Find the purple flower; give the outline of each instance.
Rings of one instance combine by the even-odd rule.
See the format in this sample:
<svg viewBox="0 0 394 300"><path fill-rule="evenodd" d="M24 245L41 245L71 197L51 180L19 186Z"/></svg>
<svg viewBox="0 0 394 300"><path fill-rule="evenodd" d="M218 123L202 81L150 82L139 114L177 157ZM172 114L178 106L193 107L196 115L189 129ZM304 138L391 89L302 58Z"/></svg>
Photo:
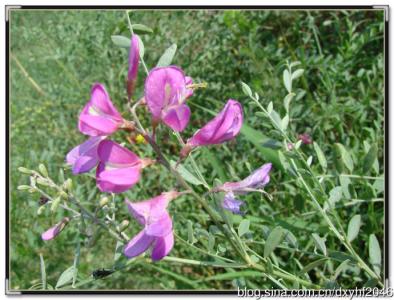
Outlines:
<svg viewBox="0 0 394 300"><path fill-rule="evenodd" d="M240 209L242 205L246 204L245 203L235 198L234 194L231 192L227 192L229 193L226 193L222 202L222 207L227 210L233 213L238 214L243 214Z"/></svg>
<svg viewBox="0 0 394 300"><path fill-rule="evenodd" d="M58 223L43 233L42 232L41 238L46 241L54 238L62 231L69 221L70 219L67 217L65 217L62 221Z"/></svg>
<svg viewBox="0 0 394 300"><path fill-rule="evenodd" d="M192 138L188 139L187 143L184 147L181 152L181 156L186 156L190 152L192 148L199 146L207 145L218 144L225 142L232 139L239 133L242 126L243 120L243 110L241 104L235 100L229 99L224 107L218 115L195 133Z"/></svg>
<svg viewBox="0 0 394 300"><path fill-rule="evenodd" d="M128 242L124 249L124 254L130 258L137 256L144 252L152 245L152 260L156 261L161 259L167 255L171 250L174 244L173 228L171 218L167 210L168 203L179 195L179 193L175 191L171 191L142 202L133 203L127 200L126 203L130 212L144 228L133 238Z"/></svg>
<svg viewBox="0 0 394 300"><path fill-rule="evenodd" d="M135 154L129 150L112 141L104 140L99 144L97 152L99 160L99 164L96 171L96 179L98 188L104 192L120 193L125 191L135 185L140 179L141 169L152 163L151 159L141 159Z"/></svg>
<svg viewBox="0 0 394 300"><path fill-rule="evenodd" d="M140 55L139 43L139 39L137 35L133 34L131 40L131 44L129 54L129 64L127 80L127 91L129 99L130 99L134 91L136 85L138 72Z"/></svg>
<svg viewBox="0 0 394 300"><path fill-rule="evenodd" d="M79 130L84 134L91 136L106 136L111 134L114 132L124 124L123 118L113 105L107 92L102 84L97 83L92 87L90 100L84 107L79 117Z"/></svg>
<svg viewBox="0 0 394 300"><path fill-rule="evenodd" d="M97 149L101 141L107 137L103 136L99 136L97 137L91 137L87 140L74 148L67 154L66 158L66 162L70 165L72 165L72 171L74 175L90 171L93 168L98 164L98 156Z"/></svg>
<svg viewBox="0 0 394 300"><path fill-rule="evenodd" d="M312 143L312 139L310 135L306 133L298 135L298 139L302 141L303 144L310 144Z"/></svg>
<svg viewBox="0 0 394 300"><path fill-rule="evenodd" d="M145 82L145 97L147 105L153 117L153 121L157 122L161 121L172 129L177 132L183 131L189 122L191 112L189 107L185 104L186 98L190 96L190 89L186 88L187 79L180 68L173 66L167 67L158 67L151 70Z"/></svg>
<svg viewBox="0 0 394 300"><path fill-rule="evenodd" d="M254 189L262 188L269 183L270 178L269 173L272 167L272 163L267 163L256 170L250 175L241 181L237 182L227 182L222 185L217 187L212 190L218 192L220 191L241 194L246 193Z"/></svg>

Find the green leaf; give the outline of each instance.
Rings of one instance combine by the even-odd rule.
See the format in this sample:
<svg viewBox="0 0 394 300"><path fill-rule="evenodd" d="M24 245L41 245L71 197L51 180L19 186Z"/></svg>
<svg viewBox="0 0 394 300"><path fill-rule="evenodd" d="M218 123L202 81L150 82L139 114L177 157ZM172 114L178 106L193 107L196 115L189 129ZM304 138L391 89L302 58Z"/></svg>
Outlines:
<svg viewBox="0 0 394 300"><path fill-rule="evenodd" d="M73 272L72 287L75 288L76 280L77 282L78 269L80 257L80 238L78 234L77 241L77 245L75 251L74 262L73 266L74 270Z"/></svg>
<svg viewBox="0 0 394 300"><path fill-rule="evenodd" d="M241 133L245 138L247 141L251 142L260 153L263 159L264 159L273 163L275 167L283 170L283 167L279 159L278 152L277 150L274 150L270 148L262 146L265 142L270 140L270 139L259 131L256 130L251 127L245 123L244 123L241 129Z"/></svg>
<svg viewBox="0 0 394 300"><path fill-rule="evenodd" d="M292 81L300 77L301 77L304 72L304 69L299 69L295 71L294 71L291 76L291 79Z"/></svg>
<svg viewBox="0 0 394 300"><path fill-rule="evenodd" d="M357 215L354 215L349 222L348 227L347 234L347 238L349 241L350 242L354 240L357 236L358 235L361 224L361 217L358 213Z"/></svg>
<svg viewBox="0 0 394 300"><path fill-rule="evenodd" d="M274 122L274 124L279 130L283 130L282 125L282 121L279 114L274 110L273 109L271 113L270 114L270 115L272 118Z"/></svg>
<svg viewBox="0 0 394 300"><path fill-rule="evenodd" d="M119 35L112 35L111 38L114 44L119 47L126 48L130 48L131 42L130 38Z"/></svg>
<svg viewBox="0 0 394 300"><path fill-rule="evenodd" d="M342 196L342 187L335 187L329 192L329 196L328 203L330 207L330 208L334 208L337 202L341 200Z"/></svg>
<svg viewBox="0 0 394 300"><path fill-rule="evenodd" d="M209 252L213 252L215 244L215 236L213 234L209 234L208 241L208 250Z"/></svg>
<svg viewBox="0 0 394 300"><path fill-rule="evenodd" d="M230 272L222 274L211 276L204 279L203 278L204 281L219 280L228 280L241 277L255 277L253 278L261 277L262 275L262 273L255 271L242 271L238 272Z"/></svg>
<svg viewBox="0 0 394 300"><path fill-rule="evenodd" d="M289 123L289 116L287 113L286 116L282 119L281 123L281 127L283 131L286 131L287 128Z"/></svg>
<svg viewBox="0 0 394 300"><path fill-rule="evenodd" d="M59 278L55 287L56 288L58 288L67 284L71 282L73 278L74 272L74 266L71 266L62 273Z"/></svg>
<svg viewBox="0 0 394 300"><path fill-rule="evenodd" d="M379 243L375 235L372 233L369 237L369 255L370 263L371 263L376 274L380 277L381 261L381 251Z"/></svg>
<svg viewBox="0 0 394 300"><path fill-rule="evenodd" d="M137 37L139 44L139 50L140 58L143 59L144 55L144 44L139 36L137 36Z"/></svg>
<svg viewBox="0 0 394 300"><path fill-rule="evenodd" d="M241 82L242 89L245 94L246 95L250 97L250 98L254 98L252 96L252 92L251 88L246 84L247 83Z"/></svg>
<svg viewBox="0 0 394 300"><path fill-rule="evenodd" d="M341 158L347 169L351 172L353 171L354 166L353 161L350 154L342 144L338 143L335 144L335 145L340 154Z"/></svg>
<svg viewBox="0 0 394 300"><path fill-rule="evenodd" d="M346 260L344 261L339 265L335 271L334 275L331 278L332 281L335 281L339 275L342 271L346 270L346 266L347 268L349 261L350 263L350 260Z"/></svg>
<svg viewBox="0 0 394 300"><path fill-rule="evenodd" d="M243 219L239 225L238 230L238 235L241 237L249 231L250 221L247 219Z"/></svg>
<svg viewBox="0 0 394 300"><path fill-rule="evenodd" d="M299 273L299 275L301 275L305 273L307 273L312 270L321 265L328 260L326 259L328 258L321 258L309 264L302 269Z"/></svg>
<svg viewBox="0 0 394 300"><path fill-rule="evenodd" d="M177 45L176 44L172 44L169 48L168 47L160 58L156 66L158 67L162 67L169 66L171 63L175 55L177 49Z"/></svg>
<svg viewBox="0 0 394 300"><path fill-rule="evenodd" d="M284 231L282 227L278 226L271 231L266 241L264 248L264 258L267 258L275 249L281 242L284 236Z"/></svg>
<svg viewBox="0 0 394 300"><path fill-rule="evenodd" d="M312 237L316 248L320 250L326 257L327 253L326 246L325 244L325 240L318 235L319 234L313 233L312 232Z"/></svg>
<svg viewBox="0 0 394 300"><path fill-rule="evenodd" d="M286 109L286 112L289 112L290 104L291 100L294 98L295 94L294 93L290 93L287 95L286 96L283 101L285 109Z"/></svg>
<svg viewBox="0 0 394 300"><path fill-rule="evenodd" d="M190 244L194 244L196 241L194 235L193 229L193 225L191 221L189 219L187 222L188 241Z"/></svg>
<svg viewBox="0 0 394 300"><path fill-rule="evenodd" d="M323 169L325 172L327 168L327 161L325 156L323 152L319 146L316 142L313 142L313 145L318 159L319 163Z"/></svg>
<svg viewBox="0 0 394 300"><path fill-rule="evenodd" d="M274 102L270 101L267 107L267 110L268 114L272 114L271 113L273 110L273 103Z"/></svg>
<svg viewBox="0 0 394 300"><path fill-rule="evenodd" d="M289 94L290 93L291 93L292 86L291 77L289 72L286 68L286 70L284 70L283 75L283 80L285 87Z"/></svg>
<svg viewBox="0 0 394 300"><path fill-rule="evenodd" d="M115 262L122 256L123 252L123 248L124 244L122 242L118 241L117 242L115 247L114 258L114 262Z"/></svg>
<svg viewBox="0 0 394 300"><path fill-rule="evenodd" d="M134 32L139 33L153 33L153 30L149 27L145 25L141 24L132 24L131 26Z"/></svg>
<svg viewBox="0 0 394 300"><path fill-rule="evenodd" d="M364 159L363 170L364 173L368 172L370 170L374 163L377 158L378 150L377 145L375 144L373 144L370 148Z"/></svg>
<svg viewBox="0 0 394 300"><path fill-rule="evenodd" d="M203 182L198 179L189 171L182 165L180 163L176 168L176 162L172 160L170 162L171 166L177 170L184 180L194 185L203 185Z"/></svg>
<svg viewBox="0 0 394 300"><path fill-rule="evenodd" d="M46 270L44 259L41 253L40 256L40 261L41 275L42 285L42 289L45 290L47 289Z"/></svg>

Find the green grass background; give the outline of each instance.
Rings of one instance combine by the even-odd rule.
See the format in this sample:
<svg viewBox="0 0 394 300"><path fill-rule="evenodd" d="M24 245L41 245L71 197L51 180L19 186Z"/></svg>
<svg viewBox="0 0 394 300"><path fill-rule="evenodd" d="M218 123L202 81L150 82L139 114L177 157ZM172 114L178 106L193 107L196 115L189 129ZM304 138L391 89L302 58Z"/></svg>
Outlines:
<svg viewBox="0 0 394 300"><path fill-rule="evenodd" d="M298 95L292 103L292 130L296 133L308 132L324 151L328 160L328 174L337 174L333 144L339 142L347 147L356 165L354 174L362 174L362 162L369 144L377 143L380 157L368 175L379 176L383 174L383 130L384 108L383 11L219 11L190 10L186 11L138 11L131 14L132 22L148 25L155 33L141 35L145 48L145 57L148 67L153 67L166 48L175 42L179 47L173 63L179 65L197 82L207 81L208 88L196 91L189 103L193 113L191 121L183 136L187 137L212 117L207 110L218 111L229 97L238 100L244 105L246 126L236 141L202 150L196 158L208 182L243 178L270 158L270 151L263 144L277 139L268 121L257 115L249 100L242 92L240 81L245 82L262 97L265 106L271 100L278 111L284 112L282 102L286 94L281 77L287 60L300 61L305 73L294 85ZM73 263L76 232L71 226L53 241L45 243L40 239L40 233L63 216L62 212L37 215L38 195L15 189L19 184L28 184L28 178L17 171L20 166L36 169L39 163L45 164L52 178L60 180L66 152L85 139L77 130L78 113L89 98L92 83L104 83L116 106L127 116L125 81L127 70L127 50L114 46L110 36L117 34L129 36L125 12L113 10L88 11L78 10L60 11L14 10L10 19L10 138L11 154L10 242L11 288L26 289L40 282L40 252L45 259L49 284L55 285L60 274ZM278 224L291 229L302 249L310 254L281 250L276 253L277 262L292 274L316 258L310 236L311 232L326 233L328 228L321 219L306 202L307 197L287 175L276 166L267 190L274 197L271 203L257 193L244 197L248 206L248 217L252 219L253 248L261 254L263 247L257 243L264 240L268 231ZM230 270L185 266L162 262L154 265L138 264L103 280L96 281L84 287L95 289L177 289L192 288L181 279L195 280L198 289L233 289L237 286L270 287L271 283L262 278L243 277L224 280L202 280ZM339 212L345 227L352 214L361 213L363 225L354 246L364 259L368 260L367 240L370 233L376 234L383 248L383 203L370 203L344 207ZM194 200L185 196L171 209L177 234L187 240L186 225L189 219L193 224L199 247L208 248L207 232L211 224L207 216ZM159 166L144 171L142 182L126 193L115 197L119 219L129 219L123 200L126 196L134 200L147 199L176 184ZM108 235L101 231L93 245L82 245L79 275L86 279L95 269L111 266L116 242ZM93 210L101 196L92 178L81 176L73 177L67 168L64 176L72 178L75 192ZM382 186L371 180L351 181L352 198L370 199L382 196ZM340 276L339 284L344 287L362 285L367 278L355 268ZM162 126L158 137L167 153L176 157L179 150L176 139ZM171 255L202 260L207 258L177 240ZM332 261L310 274L313 281L323 283L339 263ZM134 145L129 148L142 156L153 156L148 145ZM342 251L336 240L328 236L326 244L332 251ZM136 95L142 95L144 73L141 67ZM213 252L226 245L218 235ZM129 234L138 232L138 225L132 220ZM313 154L313 147L305 145L302 149L309 155ZM146 112L142 118L147 125L150 117ZM229 249L223 256L235 256ZM113 138L120 140L121 133Z"/></svg>

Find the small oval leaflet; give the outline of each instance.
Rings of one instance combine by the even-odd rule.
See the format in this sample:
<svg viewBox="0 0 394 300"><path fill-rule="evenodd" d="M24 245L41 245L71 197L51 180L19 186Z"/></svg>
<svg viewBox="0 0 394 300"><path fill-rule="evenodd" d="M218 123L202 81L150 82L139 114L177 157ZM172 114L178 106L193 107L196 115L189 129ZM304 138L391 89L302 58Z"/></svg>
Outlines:
<svg viewBox="0 0 394 300"><path fill-rule="evenodd" d="M358 213L357 215L353 216L349 222L347 234L347 239L348 237L349 242L353 241L357 236L358 235L361 224L361 217Z"/></svg>
<svg viewBox="0 0 394 300"><path fill-rule="evenodd" d="M169 66L171 63L175 55L177 49L177 45L176 44L172 44L169 48L168 47L160 58L156 66L158 67L162 67Z"/></svg>
<svg viewBox="0 0 394 300"><path fill-rule="evenodd" d="M325 244L325 240L318 235L319 234L313 233L312 232L312 237L315 244L315 247L321 251L326 257L327 254L326 246Z"/></svg>
<svg viewBox="0 0 394 300"><path fill-rule="evenodd" d="M284 231L281 226L277 226L271 231L266 241L264 249L264 258L267 258L275 249L281 242L284 236Z"/></svg>
<svg viewBox="0 0 394 300"><path fill-rule="evenodd" d="M373 234L372 233L369 237L369 258L374 270L376 274L380 277L381 261L381 251L379 243L375 235Z"/></svg>
<svg viewBox="0 0 394 300"><path fill-rule="evenodd" d="M120 35L112 35L111 38L114 44L117 46L124 48L130 48L131 42L132 41L128 38Z"/></svg>
<svg viewBox="0 0 394 300"><path fill-rule="evenodd" d="M238 230L238 235L241 237L249 231L250 221L248 219L244 219L244 221L243 219L239 225Z"/></svg>

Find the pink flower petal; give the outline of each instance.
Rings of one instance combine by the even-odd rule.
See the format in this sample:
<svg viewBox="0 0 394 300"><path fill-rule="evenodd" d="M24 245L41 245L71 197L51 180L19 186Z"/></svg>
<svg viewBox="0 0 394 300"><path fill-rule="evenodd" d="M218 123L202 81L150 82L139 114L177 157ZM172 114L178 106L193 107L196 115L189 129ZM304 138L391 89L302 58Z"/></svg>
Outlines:
<svg viewBox="0 0 394 300"><path fill-rule="evenodd" d="M64 228L69 221L69 218L65 217L62 221L53 226L43 233L42 232L41 238L44 240L50 240L56 237Z"/></svg>
<svg viewBox="0 0 394 300"><path fill-rule="evenodd" d="M243 118L243 114L242 107L240 103L234 100L230 99L222 110L215 118L210 121L203 127L194 134L192 138L188 140L188 144L194 147L198 146L222 143L229 140L234 138L239 132L242 126Z"/></svg>
<svg viewBox="0 0 394 300"><path fill-rule="evenodd" d="M100 113L104 115L106 115L118 121L122 121L122 117L115 107L114 106L103 84L96 83L92 88L90 102L94 109Z"/></svg>
<svg viewBox="0 0 394 300"><path fill-rule="evenodd" d="M128 207L129 212L136 218L141 225L144 225L149 222L152 222L151 219L160 219L163 215L167 214L166 209L168 205L169 201L170 201L179 195L179 193L175 191L171 191L173 192L164 193L151 199L139 202L130 202L129 200L125 200Z"/></svg>
<svg viewBox="0 0 394 300"><path fill-rule="evenodd" d="M87 172L97 165L98 161L97 147L102 140L105 139L105 135L104 137L92 137L87 140L74 148L68 153L66 157L66 161L68 164L73 166L73 174L78 174L82 173Z"/></svg>
<svg viewBox="0 0 394 300"><path fill-rule="evenodd" d="M168 213L168 212L165 211L160 217L161 218L153 218L151 215L148 220L149 224L145 227L145 231L147 235L158 237L162 237L166 235L170 232L172 231L172 222L171 218Z"/></svg>
<svg viewBox="0 0 394 300"><path fill-rule="evenodd" d="M106 170L106 167L104 163L99 163L96 173L96 179L98 188L103 192L121 193L129 189L137 183L140 179L140 175L141 169L140 165L132 166L133 167L118 168Z"/></svg>
<svg viewBox="0 0 394 300"><path fill-rule="evenodd" d="M131 43L129 53L129 59L128 80L132 81L136 79L137 77L138 70L139 66L140 53L139 48L139 40L137 35L133 34L131 39Z"/></svg>
<svg viewBox="0 0 394 300"><path fill-rule="evenodd" d="M145 82L145 97L147 105L153 116L153 118L157 120L161 118L161 113L164 108L168 106L177 105L181 104L184 102L186 90L185 76L180 68L173 66L167 67L158 67L151 70Z"/></svg>
<svg viewBox="0 0 394 300"><path fill-rule="evenodd" d="M91 94L91 99L85 106L80 114L78 126L80 131L85 134L92 136L99 136L108 135L114 132L123 124L123 120L120 114L113 105L103 85L99 84L95 84L92 89Z"/></svg>
<svg viewBox="0 0 394 300"><path fill-rule="evenodd" d="M130 166L134 164L140 164L140 158L135 154L131 151L110 140L106 140L101 142L98 148L98 155L101 162L114 164L117 165L123 165Z"/></svg>
<svg viewBox="0 0 394 300"><path fill-rule="evenodd" d="M124 253L127 257L131 258L139 255L148 249L149 247L155 239L156 238L146 235L144 231L142 231L136 235L132 240L128 242L124 249Z"/></svg>
<svg viewBox="0 0 394 300"><path fill-rule="evenodd" d="M174 238L172 230L169 234L164 237L156 238L156 241L153 247L152 254L151 256L154 261L160 260L164 257L167 256L172 249L174 244Z"/></svg>
<svg viewBox="0 0 394 300"><path fill-rule="evenodd" d="M268 184L270 179L269 174L272 167L272 163L267 163L256 170L250 175L244 179L238 182L229 182L225 183L221 186L214 189L220 191L232 192L237 193L244 193L248 192L248 189L256 189L261 188Z"/></svg>
<svg viewBox="0 0 394 300"><path fill-rule="evenodd" d="M177 132L180 132L184 130L188 123L190 118L191 113L190 109L187 105L183 104L184 105L175 106L170 109L165 113L164 112L163 122L172 129Z"/></svg>

